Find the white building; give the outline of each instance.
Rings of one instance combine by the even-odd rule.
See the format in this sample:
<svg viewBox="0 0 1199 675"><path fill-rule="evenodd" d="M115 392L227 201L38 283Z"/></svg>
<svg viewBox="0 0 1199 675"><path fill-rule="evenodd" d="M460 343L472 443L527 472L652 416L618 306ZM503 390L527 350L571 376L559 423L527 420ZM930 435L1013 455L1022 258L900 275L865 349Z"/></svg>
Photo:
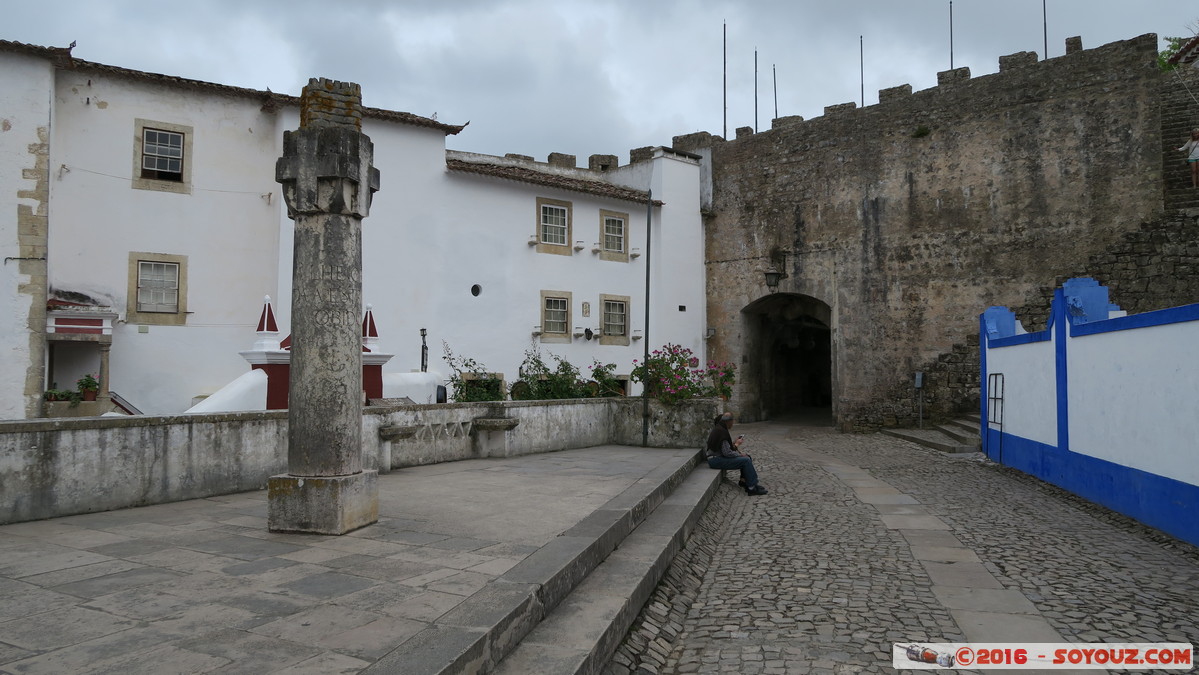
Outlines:
<svg viewBox="0 0 1199 675"><path fill-rule="evenodd" d="M290 318L291 224L274 177L284 131L298 128L299 98L118 68L74 59L68 50L0 41L0 83L7 95L0 116L0 194L11 196L0 207L0 248L5 258L0 295L0 418L37 417L46 388L73 388L76 379L107 364L104 385L146 414L180 413L250 369L238 352L252 346L263 295L272 296L284 335ZM445 137L464 128L401 112L369 109L362 129L372 140L382 183L363 226L363 294L374 309L383 351L395 354L384 373L419 369L421 327L428 330L429 368L445 373L441 342L512 380L532 343L585 369L595 358L626 375L645 348L646 266L650 265L650 348L673 341L704 357L705 301L699 158L662 148L635 151L640 161L617 168L614 156L592 156L592 169L574 169L574 157L552 156L552 163L445 151ZM650 239L646 239L648 190L654 200Z"/></svg>

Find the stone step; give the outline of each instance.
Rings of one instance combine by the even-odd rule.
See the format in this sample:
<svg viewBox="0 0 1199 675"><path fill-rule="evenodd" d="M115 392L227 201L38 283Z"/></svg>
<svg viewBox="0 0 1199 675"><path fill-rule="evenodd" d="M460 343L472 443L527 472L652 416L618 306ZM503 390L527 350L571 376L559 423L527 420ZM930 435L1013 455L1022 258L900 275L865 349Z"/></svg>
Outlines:
<svg viewBox="0 0 1199 675"><path fill-rule="evenodd" d="M935 428L959 443L963 445L971 445L977 447L981 446L979 434L979 428L977 422L960 421L956 420L948 423L934 426Z"/></svg>
<svg viewBox="0 0 1199 675"><path fill-rule="evenodd" d="M950 454L963 454L977 452L977 446L961 443L939 430L935 429L893 429L883 428L881 432L919 445Z"/></svg>
<svg viewBox="0 0 1199 675"><path fill-rule="evenodd" d="M664 464L529 556L437 620L434 625L411 638L361 672L368 674L401 673L408 675L463 675L493 671L534 629L621 548L627 549L617 560L639 557L651 561L650 568L661 570L648 586L645 597L652 591L684 536L691 532L719 479L720 472L708 469L700 451L680 462ZM662 521L685 517L678 534L654 537L650 535L668 529ZM630 607L630 625L642 606ZM614 651L627 625L610 645ZM597 659L602 666L611 655L611 651ZM555 673L560 671L533 669L525 672ZM640 530L642 535L630 540L630 535ZM655 545L662 550L653 554Z"/></svg>
<svg viewBox="0 0 1199 675"><path fill-rule="evenodd" d="M720 481L720 472L701 466L660 506L505 658L493 672L497 675L527 675L533 673L552 675L591 675L600 673L609 661L664 575L674 557L688 539Z"/></svg>

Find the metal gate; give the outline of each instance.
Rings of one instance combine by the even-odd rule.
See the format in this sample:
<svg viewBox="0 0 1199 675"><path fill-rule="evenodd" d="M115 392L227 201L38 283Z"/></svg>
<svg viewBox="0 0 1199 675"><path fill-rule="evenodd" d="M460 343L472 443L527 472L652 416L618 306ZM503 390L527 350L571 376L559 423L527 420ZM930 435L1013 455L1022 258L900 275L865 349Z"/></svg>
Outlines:
<svg viewBox="0 0 1199 675"><path fill-rule="evenodd" d="M990 457L995 461L1002 463L1004 403L1004 373L993 373L988 375L988 389L987 393L988 409L987 427L984 432L988 432L995 427L999 432L998 446L996 450L997 457ZM989 457L992 454L988 452ZM988 450L990 449L988 442Z"/></svg>

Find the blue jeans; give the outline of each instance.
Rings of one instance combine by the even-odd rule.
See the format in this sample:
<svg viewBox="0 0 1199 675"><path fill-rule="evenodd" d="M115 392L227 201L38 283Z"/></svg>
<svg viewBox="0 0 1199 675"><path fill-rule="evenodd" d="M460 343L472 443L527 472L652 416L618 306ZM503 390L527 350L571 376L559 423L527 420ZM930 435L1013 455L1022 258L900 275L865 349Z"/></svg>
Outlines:
<svg viewBox="0 0 1199 675"><path fill-rule="evenodd" d="M743 456L739 457L731 458L720 456L714 456L707 459L709 467L713 469L730 470L739 470L743 479L745 480L747 489L755 487L758 483L758 477L752 462L751 458Z"/></svg>

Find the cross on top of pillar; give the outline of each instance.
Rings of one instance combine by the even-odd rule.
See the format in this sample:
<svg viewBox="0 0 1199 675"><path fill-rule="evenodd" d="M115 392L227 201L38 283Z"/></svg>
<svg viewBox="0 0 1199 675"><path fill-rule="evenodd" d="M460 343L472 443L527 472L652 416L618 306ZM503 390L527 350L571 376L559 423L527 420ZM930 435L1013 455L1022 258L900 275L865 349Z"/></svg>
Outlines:
<svg viewBox="0 0 1199 675"><path fill-rule="evenodd" d="M364 219L368 214L372 193L379 188L379 171L372 166L373 146L369 138L362 132L361 90L359 84L312 78L304 89L301 98L300 128L295 131L284 131L283 152L276 165L276 181L283 185L283 195L290 218L307 215L332 214L349 215Z"/></svg>
<svg viewBox="0 0 1199 675"><path fill-rule="evenodd" d="M358 83L336 81L323 78L311 78L303 90L301 96L300 128L312 128L345 126L361 132L362 111L361 98L361 87Z"/></svg>

